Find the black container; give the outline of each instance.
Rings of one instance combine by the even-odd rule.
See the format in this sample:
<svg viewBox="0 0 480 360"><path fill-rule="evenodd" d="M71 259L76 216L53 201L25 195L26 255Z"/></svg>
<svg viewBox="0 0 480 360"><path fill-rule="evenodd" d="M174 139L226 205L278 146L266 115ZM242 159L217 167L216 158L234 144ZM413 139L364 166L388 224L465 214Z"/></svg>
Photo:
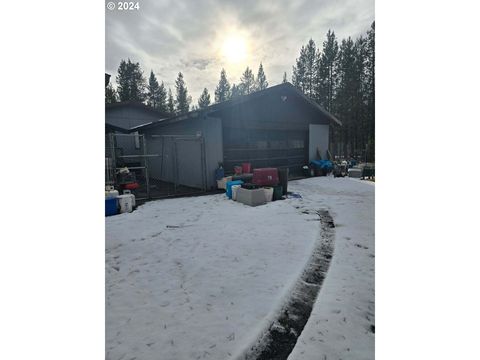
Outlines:
<svg viewBox="0 0 480 360"><path fill-rule="evenodd" d="M288 183L289 169L287 168L278 168L279 178L279 185L281 185L283 189L283 195L287 195L288 187Z"/></svg>

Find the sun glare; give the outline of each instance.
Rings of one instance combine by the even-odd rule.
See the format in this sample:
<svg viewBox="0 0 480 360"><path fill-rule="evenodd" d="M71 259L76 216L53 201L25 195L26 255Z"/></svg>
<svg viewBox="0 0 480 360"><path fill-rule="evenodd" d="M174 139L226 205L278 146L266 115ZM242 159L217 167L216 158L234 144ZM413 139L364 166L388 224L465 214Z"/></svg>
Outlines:
<svg viewBox="0 0 480 360"><path fill-rule="evenodd" d="M232 34L226 38L223 42L222 50L221 52L223 57L230 63L239 63L245 61L247 57L248 53L248 49L246 39L240 35L236 34Z"/></svg>

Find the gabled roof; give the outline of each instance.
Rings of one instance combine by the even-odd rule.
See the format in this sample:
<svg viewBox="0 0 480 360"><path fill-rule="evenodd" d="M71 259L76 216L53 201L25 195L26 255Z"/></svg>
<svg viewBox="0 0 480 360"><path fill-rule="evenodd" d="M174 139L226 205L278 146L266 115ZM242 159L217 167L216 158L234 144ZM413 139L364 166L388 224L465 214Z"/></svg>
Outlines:
<svg viewBox="0 0 480 360"><path fill-rule="evenodd" d="M284 90L292 92L298 96L310 106L324 115L327 119L340 125L343 125L338 119L324 109L314 101L310 99L294 86L287 82L264 89L247 95L239 96L223 102L211 105L203 109L194 110L184 114L181 114L170 117L165 117L153 122L146 124L144 124L131 128L130 131L142 130L162 124L166 124L197 118L202 115L208 115L226 108L247 102L280 90Z"/></svg>

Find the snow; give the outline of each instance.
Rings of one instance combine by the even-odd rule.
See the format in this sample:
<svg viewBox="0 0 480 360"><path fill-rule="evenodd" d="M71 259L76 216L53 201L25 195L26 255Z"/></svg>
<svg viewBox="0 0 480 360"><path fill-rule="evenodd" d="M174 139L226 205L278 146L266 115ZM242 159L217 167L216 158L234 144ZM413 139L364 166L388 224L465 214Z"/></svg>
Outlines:
<svg viewBox="0 0 480 360"><path fill-rule="evenodd" d="M374 236L373 220L374 186L341 178L320 177L289 182L289 190L300 193L302 198L273 202L253 208L229 200L222 194L197 197L154 201L141 206L132 213L106 218L106 359L223 359L234 358L253 342L270 323L302 271L319 236L318 216L305 213L307 209L327 208L335 220L335 251L330 268L310 318L289 359L323 359L323 353L330 359L341 358L372 359L374 335L367 329L374 320L373 270Z"/></svg>
<svg viewBox="0 0 480 360"><path fill-rule="evenodd" d="M329 208L335 223L335 250L329 270L309 319L293 351L287 359L294 360L326 359L331 360L341 359L370 360L374 358L374 336L369 327L375 324L374 265L375 246L374 241L374 183L355 179L333 179L325 178L319 183L316 178L298 182L291 186L292 190L309 195L302 198L305 207L314 207L322 204Z"/></svg>

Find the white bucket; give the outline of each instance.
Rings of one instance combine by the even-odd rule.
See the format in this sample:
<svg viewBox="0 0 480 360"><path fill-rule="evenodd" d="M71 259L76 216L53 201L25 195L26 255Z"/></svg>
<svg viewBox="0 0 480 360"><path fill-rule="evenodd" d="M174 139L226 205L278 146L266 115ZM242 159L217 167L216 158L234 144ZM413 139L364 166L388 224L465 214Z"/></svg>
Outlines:
<svg viewBox="0 0 480 360"><path fill-rule="evenodd" d="M105 191L105 198L107 199L111 198L115 198L119 196L119 194L118 190L112 190L114 189Z"/></svg>
<svg viewBox="0 0 480 360"><path fill-rule="evenodd" d="M135 207L136 206L135 195L131 193L131 190L125 189L124 191L123 189L123 194L126 195L130 195L132 197L133 207Z"/></svg>
<svg viewBox="0 0 480 360"><path fill-rule="evenodd" d="M240 187L241 189L241 185L234 185L230 188L232 188L232 198L235 202L237 198L237 192Z"/></svg>
<svg viewBox="0 0 480 360"><path fill-rule="evenodd" d="M124 195L119 195L118 197L118 201L120 208L120 213L124 213L128 212L129 213L133 211L133 201L132 194L128 194Z"/></svg>
<svg viewBox="0 0 480 360"><path fill-rule="evenodd" d="M273 194L274 190L272 187L265 187L263 188L265 195L265 197L267 202L271 202L273 198Z"/></svg>

